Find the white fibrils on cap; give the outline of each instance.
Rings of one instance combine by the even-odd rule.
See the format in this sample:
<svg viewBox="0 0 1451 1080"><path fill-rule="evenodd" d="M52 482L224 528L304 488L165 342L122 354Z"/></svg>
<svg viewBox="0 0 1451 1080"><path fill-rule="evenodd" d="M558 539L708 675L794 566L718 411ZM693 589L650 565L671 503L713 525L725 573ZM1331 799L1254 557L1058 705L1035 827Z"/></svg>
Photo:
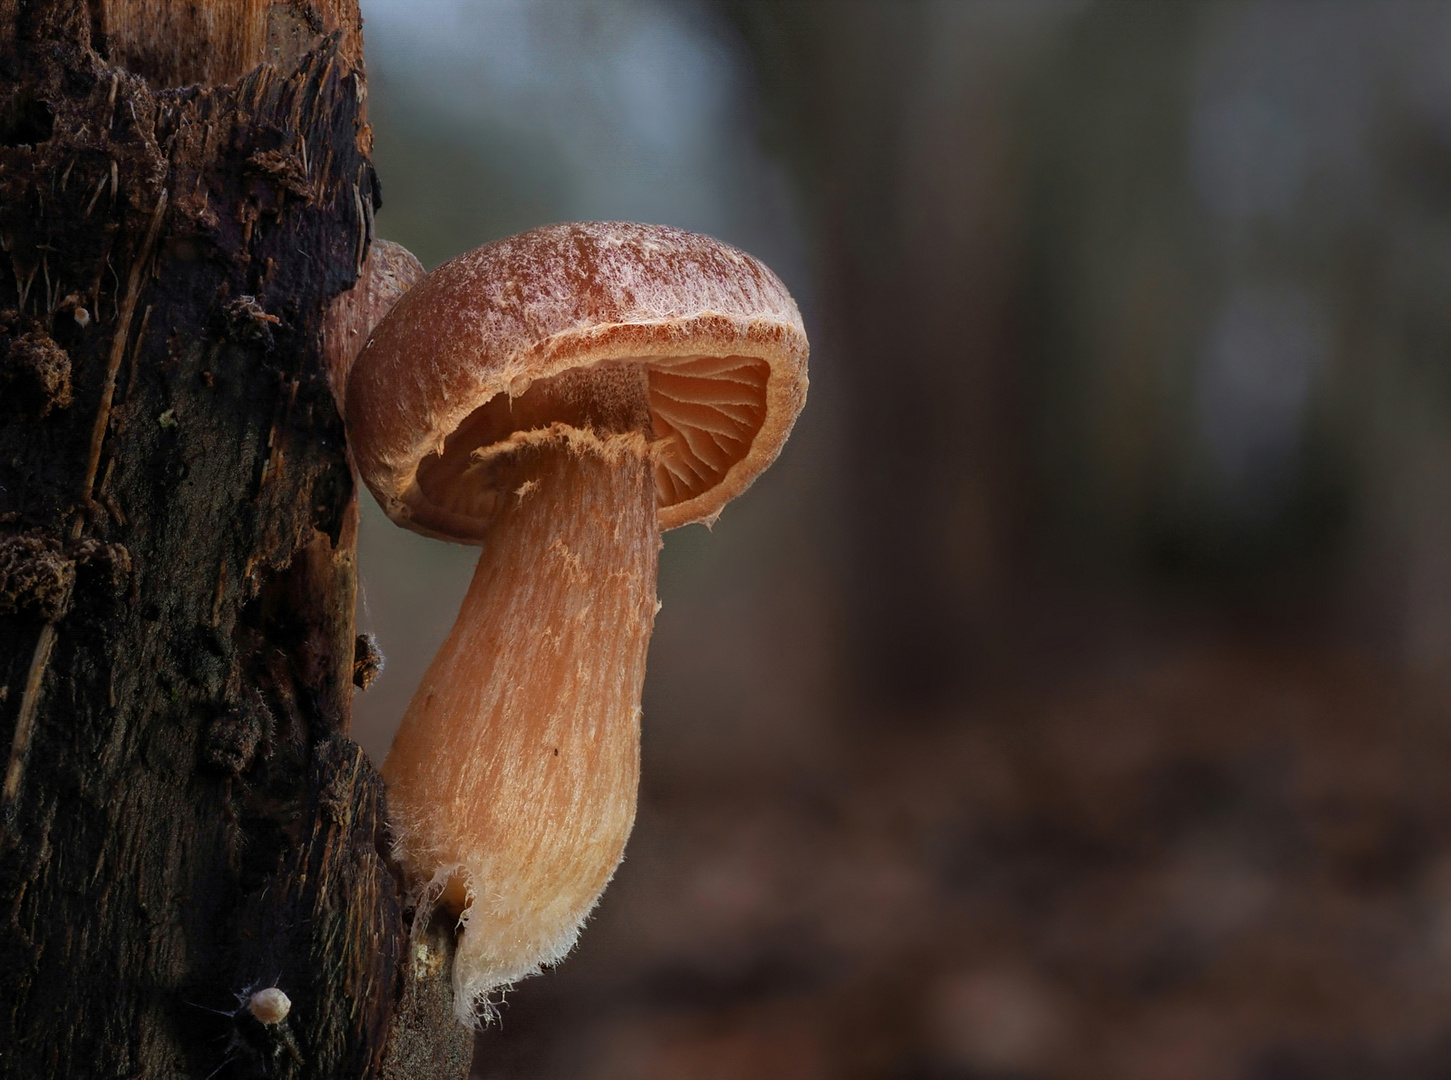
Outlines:
<svg viewBox="0 0 1451 1080"><path fill-rule="evenodd" d="M287 994L279 988L272 987L253 993L247 1002L247 1008L255 1019L265 1025L271 1026L281 1023L290 1014L291 1002Z"/></svg>

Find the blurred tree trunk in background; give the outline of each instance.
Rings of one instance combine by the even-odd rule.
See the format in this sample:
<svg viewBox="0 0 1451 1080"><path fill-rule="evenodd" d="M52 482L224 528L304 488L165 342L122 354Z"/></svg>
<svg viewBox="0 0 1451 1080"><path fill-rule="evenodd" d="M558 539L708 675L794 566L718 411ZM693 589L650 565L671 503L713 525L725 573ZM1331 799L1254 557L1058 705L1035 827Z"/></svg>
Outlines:
<svg viewBox="0 0 1451 1080"><path fill-rule="evenodd" d="M941 704L1007 660L1025 571L1027 448L1016 320L1021 272L1019 206L1010 133L1003 126L1025 33L1052 12L1008 6L940 4L782 4L759 0L736 0L722 5L748 44L767 105L767 135L799 170L815 235L821 332L814 351L826 366L817 377L841 382L851 442L842 448L840 509L850 589L850 669L873 700L914 708Z"/></svg>
<svg viewBox="0 0 1451 1080"><path fill-rule="evenodd" d="M1451 520L1443 509L1448 456L1443 240L1447 110L1435 60L1448 23L1434 7L1331 6L900 3L804 4L719 0L757 69L767 137L797 169L814 235L820 290L819 378L840 384L844 408L839 512L848 589L850 677L875 700L913 707L959 699L1011 659L1021 671L1077 610L1076 652L1116 606L1184 613L1230 614L1355 644L1444 683L1451 671L1451 574L1444 553Z"/></svg>
<svg viewBox="0 0 1451 1080"><path fill-rule="evenodd" d="M1034 373L1036 479L1057 555L1122 586L1155 588L1161 608L1218 615L1322 646L1353 646L1427 688L1451 686L1451 519L1444 509L1451 471L1451 383L1448 379L1447 161L1451 159L1451 107L1443 59L1451 31L1451 11L1434 5L1083 5L1056 36L1018 111L1025 164L1028 338L1023 361Z"/></svg>
<svg viewBox="0 0 1451 1080"><path fill-rule="evenodd" d="M447 996L413 981L402 891L387 858L382 781L347 735L352 694L355 506L343 430L321 361L324 314L365 265L377 192L369 157L360 20L354 0L158 5L11 1L0 5L0 615L0 729L8 749L0 811L0 1077L456 1076L466 1070L467 1035L450 1020ZM274 985L291 997L290 1016L265 1027L241 1007L251 992ZM437 1027L421 1065L416 1036ZM390 1021L401 1027L386 1061Z"/></svg>

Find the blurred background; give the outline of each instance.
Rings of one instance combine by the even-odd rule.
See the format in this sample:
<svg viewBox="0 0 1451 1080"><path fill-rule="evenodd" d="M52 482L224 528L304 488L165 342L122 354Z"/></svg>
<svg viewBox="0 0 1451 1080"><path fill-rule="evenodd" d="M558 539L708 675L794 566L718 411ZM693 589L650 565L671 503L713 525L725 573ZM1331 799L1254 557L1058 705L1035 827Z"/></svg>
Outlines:
<svg viewBox="0 0 1451 1080"><path fill-rule="evenodd" d="M977 2L959 0L363 0L384 234L432 265L478 244L553 220L618 218L666 223L719 236L770 263L799 299L813 343L811 399L781 460L716 525L667 535L645 701L644 788L628 856L572 957L508 994L501 1023L479 1037L474 1076L491 1080L865 1080L1442 1078L1451 1074L1451 71L1451 5L1425 4ZM357 703L356 735L377 760L464 593L477 554L393 529L365 500L360 627L378 634L388 666Z"/></svg>

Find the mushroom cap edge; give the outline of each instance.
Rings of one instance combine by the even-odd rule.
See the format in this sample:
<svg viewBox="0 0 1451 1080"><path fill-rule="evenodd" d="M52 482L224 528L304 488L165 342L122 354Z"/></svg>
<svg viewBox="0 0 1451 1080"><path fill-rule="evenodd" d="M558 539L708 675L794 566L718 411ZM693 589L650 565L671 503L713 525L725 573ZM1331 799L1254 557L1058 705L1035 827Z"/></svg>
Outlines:
<svg viewBox="0 0 1451 1080"><path fill-rule="evenodd" d="M805 401L808 344L799 312L784 284L758 260L714 239L663 226L600 222L548 226L476 248L441 265L406 293L374 329L349 374L347 401L349 438L361 475L389 517L400 525L437 538L474 543L417 520L410 505L419 465L472 411L502 393L518 396L533 383L576 368L612 361L714 356L760 359L768 365L763 418L746 452L708 490L659 510L661 529L711 520L776 459Z"/></svg>

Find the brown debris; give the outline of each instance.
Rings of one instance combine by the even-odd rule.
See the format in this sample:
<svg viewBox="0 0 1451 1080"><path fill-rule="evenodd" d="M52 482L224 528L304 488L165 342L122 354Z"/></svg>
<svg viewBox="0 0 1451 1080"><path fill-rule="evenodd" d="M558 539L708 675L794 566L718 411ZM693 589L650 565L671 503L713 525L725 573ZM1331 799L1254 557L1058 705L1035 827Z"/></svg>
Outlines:
<svg viewBox="0 0 1451 1080"><path fill-rule="evenodd" d="M72 403L71 368L69 354L40 329L32 329L11 339L3 361L0 365L0 385L6 399L14 401L22 414L42 419L56 409L67 409Z"/></svg>
<svg viewBox="0 0 1451 1080"><path fill-rule="evenodd" d="M65 555L60 541L37 531L0 541L0 614L23 612L53 622L63 617L70 607L76 576L76 563Z"/></svg>
<svg viewBox="0 0 1451 1080"><path fill-rule="evenodd" d="M86 585L103 590L116 599L123 594L131 576L132 563L129 551L124 545L117 543L105 543L86 536L73 544L71 552L74 557L79 575Z"/></svg>
<svg viewBox="0 0 1451 1080"><path fill-rule="evenodd" d="M270 344L272 337L272 328L281 324L279 317L266 312L254 296L244 295L238 297L226 305L225 312L231 325L241 340Z"/></svg>
<svg viewBox="0 0 1451 1080"><path fill-rule="evenodd" d="M366 691L383 669L384 657L375 635L371 633L356 635L353 671L353 684L359 689Z"/></svg>
<svg viewBox="0 0 1451 1080"><path fill-rule="evenodd" d="M425 926L415 925L409 946L403 996L391 1030L379 1076L381 1080L412 1080L425 1076L446 1080L461 1080L469 1074L473 1050L473 1032L455 1021L452 1014L453 992L450 975L455 947L455 921L438 912Z"/></svg>

